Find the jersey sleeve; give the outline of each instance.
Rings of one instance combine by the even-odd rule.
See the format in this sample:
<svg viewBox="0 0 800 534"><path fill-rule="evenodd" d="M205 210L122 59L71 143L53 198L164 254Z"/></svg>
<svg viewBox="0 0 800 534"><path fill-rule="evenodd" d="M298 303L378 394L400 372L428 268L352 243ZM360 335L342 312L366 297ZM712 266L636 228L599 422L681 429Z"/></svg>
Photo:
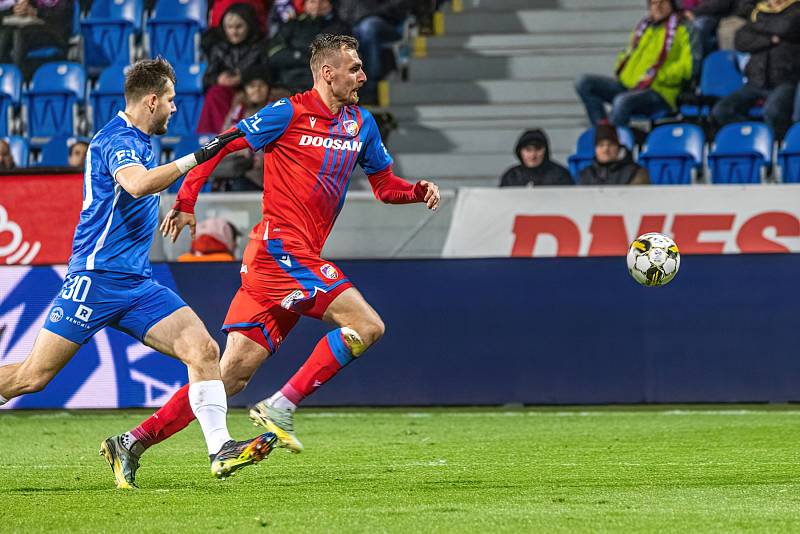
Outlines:
<svg viewBox="0 0 800 534"><path fill-rule="evenodd" d="M359 157L358 163L367 175L374 174L387 168L394 162L382 141L377 124L372 114L367 111L362 109L364 116L362 127L362 131L364 131L364 147Z"/></svg>
<svg viewBox="0 0 800 534"><path fill-rule="evenodd" d="M101 151L104 160L112 177L116 177L117 172L122 169L133 165L145 166L145 164L142 144L135 134L126 132L121 132L104 145Z"/></svg>
<svg viewBox="0 0 800 534"><path fill-rule="evenodd" d="M240 121L236 127L245 133L245 138L250 146L256 151L260 150L281 136L287 128L294 114L294 107L288 98L284 98L266 106L253 115Z"/></svg>

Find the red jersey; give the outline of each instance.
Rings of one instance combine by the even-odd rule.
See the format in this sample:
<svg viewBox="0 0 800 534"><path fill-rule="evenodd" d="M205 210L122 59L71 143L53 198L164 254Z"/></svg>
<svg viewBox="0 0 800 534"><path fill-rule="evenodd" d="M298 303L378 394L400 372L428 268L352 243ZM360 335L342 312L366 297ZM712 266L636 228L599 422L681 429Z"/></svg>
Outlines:
<svg viewBox="0 0 800 534"><path fill-rule="evenodd" d="M353 169L358 163L367 174L378 198L391 204L423 201L424 190L394 176L391 171L392 159L382 142L376 122L368 111L358 106L345 106L334 116L324 103L315 89L270 103L254 115L239 122L237 128L245 133L244 141L254 150L264 150L264 187L262 213L264 219L253 228L250 237L254 239L278 239L316 254L320 253L342 206ZM199 190L210 171L204 163L190 173L180 190L175 209L191 213ZM241 140L228 144L228 150L242 149L245 143Z"/></svg>

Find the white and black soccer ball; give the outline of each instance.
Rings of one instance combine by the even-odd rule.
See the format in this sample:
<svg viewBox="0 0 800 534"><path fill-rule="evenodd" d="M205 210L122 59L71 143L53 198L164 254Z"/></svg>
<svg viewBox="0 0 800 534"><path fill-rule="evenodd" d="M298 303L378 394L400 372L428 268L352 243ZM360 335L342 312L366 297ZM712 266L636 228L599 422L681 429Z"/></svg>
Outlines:
<svg viewBox="0 0 800 534"><path fill-rule="evenodd" d="M680 265L680 256L678 248L672 239L662 234L656 233L648 233L640 236L631 244L627 256L627 263L629 271L634 280L645 286L661 286L670 282L678 272Z"/></svg>

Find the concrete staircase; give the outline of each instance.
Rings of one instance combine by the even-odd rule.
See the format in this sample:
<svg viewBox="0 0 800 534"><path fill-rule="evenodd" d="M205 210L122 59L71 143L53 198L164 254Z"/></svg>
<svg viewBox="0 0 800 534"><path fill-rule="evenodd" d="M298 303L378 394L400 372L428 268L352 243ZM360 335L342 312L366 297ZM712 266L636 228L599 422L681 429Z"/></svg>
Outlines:
<svg viewBox="0 0 800 534"><path fill-rule="evenodd" d="M565 164L579 134L588 126L584 110L574 91L573 82L582 73L611 74L617 52L624 47L635 24L645 13L645 3L639 0L453 0L448 9L436 23L438 36L417 39L409 68L409 81L391 81L388 86L388 104L398 120L399 129L391 134L389 143L399 174L411 177L432 177L444 187L496 185L501 174L509 167L518 163L513 153L516 140L526 128L543 127L550 137L552 158Z"/></svg>

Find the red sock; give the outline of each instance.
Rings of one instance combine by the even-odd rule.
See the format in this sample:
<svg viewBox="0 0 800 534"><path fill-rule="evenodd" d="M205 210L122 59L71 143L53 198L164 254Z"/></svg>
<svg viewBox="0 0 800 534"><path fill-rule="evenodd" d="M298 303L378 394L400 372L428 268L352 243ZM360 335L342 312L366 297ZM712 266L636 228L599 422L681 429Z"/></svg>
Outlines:
<svg viewBox="0 0 800 534"><path fill-rule="evenodd" d="M330 332L320 340L309 357L303 365L281 390L282 394L289 400L296 405L333 377L336 373L353 359L350 349L345 343L340 328Z"/></svg>
<svg viewBox="0 0 800 534"><path fill-rule="evenodd" d="M187 384L178 390L160 409L130 432L146 449L168 438L186 427L195 417L190 405L188 397L189 384Z"/></svg>

